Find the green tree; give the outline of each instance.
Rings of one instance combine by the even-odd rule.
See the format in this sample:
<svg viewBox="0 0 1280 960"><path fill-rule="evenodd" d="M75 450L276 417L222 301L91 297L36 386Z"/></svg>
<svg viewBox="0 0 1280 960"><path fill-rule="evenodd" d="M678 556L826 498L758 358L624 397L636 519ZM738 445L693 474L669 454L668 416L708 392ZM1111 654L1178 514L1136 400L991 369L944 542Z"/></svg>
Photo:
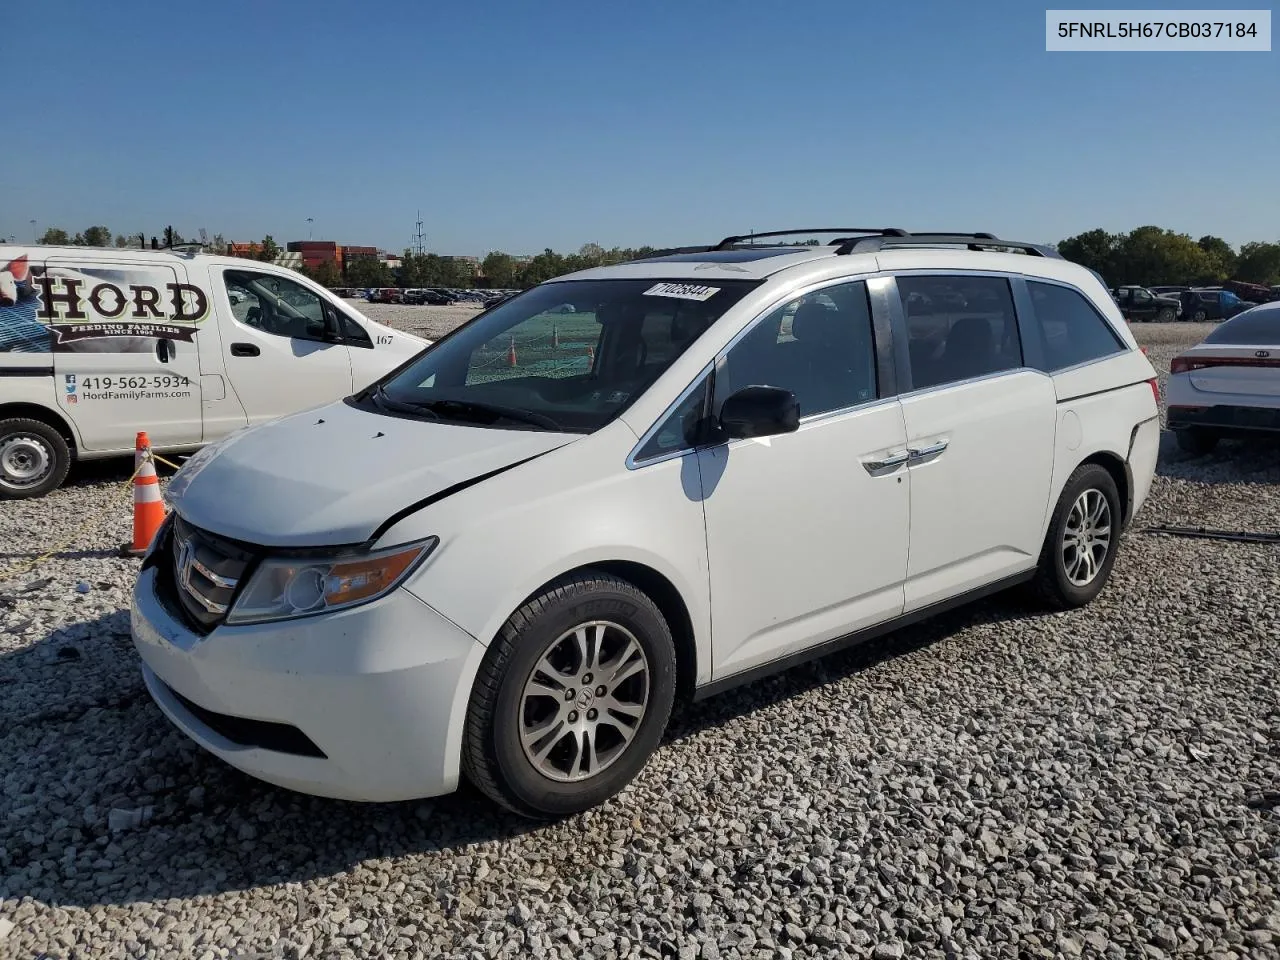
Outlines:
<svg viewBox="0 0 1280 960"><path fill-rule="evenodd" d="M1237 257L1235 251L1224 239L1210 235L1205 235L1198 239L1197 244L1205 253L1209 263L1210 273L1203 279L1212 283L1218 283L1232 276L1235 272Z"/></svg>
<svg viewBox="0 0 1280 960"><path fill-rule="evenodd" d="M273 262L280 253L280 247L274 240L272 236L268 234L264 238L258 248L256 259L265 262Z"/></svg>
<svg viewBox="0 0 1280 960"><path fill-rule="evenodd" d="M208 246L209 252L218 255L225 255L229 249L229 245L221 233L214 235Z"/></svg>
<svg viewBox="0 0 1280 960"><path fill-rule="evenodd" d="M333 261L325 260L319 263L312 274L312 279L324 286L330 288L340 285L341 277L336 265Z"/></svg>
<svg viewBox="0 0 1280 960"><path fill-rule="evenodd" d="M531 258L520 272L520 284L527 287L536 285L566 273L564 257L547 247L543 252Z"/></svg>
<svg viewBox="0 0 1280 960"><path fill-rule="evenodd" d="M1116 276L1118 270L1117 255L1123 235L1112 234L1099 228L1063 240L1058 246L1058 252L1066 259L1096 271L1102 275L1109 284L1115 285L1126 281Z"/></svg>
<svg viewBox="0 0 1280 960"><path fill-rule="evenodd" d="M499 251L492 251L483 259L481 268L488 286L499 288L511 288L516 281L516 270L514 258L507 254Z"/></svg>
<svg viewBox="0 0 1280 960"><path fill-rule="evenodd" d="M123 249L131 246L131 242L130 238L119 234L114 237L114 247Z"/></svg>
<svg viewBox="0 0 1280 960"><path fill-rule="evenodd" d="M107 247L111 245L112 241L112 233L106 226L96 225L85 230L83 234L86 246L99 247Z"/></svg>
<svg viewBox="0 0 1280 960"><path fill-rule="evenodd" d="M55 227L51 227L46 229L40 240L40 244L53 245L66 245L70 243L70 239L68 233L61 228Z"/></svg>
<svg viewBox="0 0 1280 960"><path fill-rule="evenodd" d="M1280 243L1252 242L1241 245L1234 278L1247 282L1263 284L1270 286L1280 284Z"/></svg>
<svg viewBox="0 0 1280 960"><path fill-rule="evenodd" d="M393 281L390 270L374 258L370 257L362 257L350 262L347 267L347 280L351 285L362 288L391 286Z"/></svg>
<svg viewBox="0 0 1280 960"><path fill-rule="evenodd" d="M77 232L71 240L71 244L75 246L86 246L86 241L84 235L81 233Z"/></svg>

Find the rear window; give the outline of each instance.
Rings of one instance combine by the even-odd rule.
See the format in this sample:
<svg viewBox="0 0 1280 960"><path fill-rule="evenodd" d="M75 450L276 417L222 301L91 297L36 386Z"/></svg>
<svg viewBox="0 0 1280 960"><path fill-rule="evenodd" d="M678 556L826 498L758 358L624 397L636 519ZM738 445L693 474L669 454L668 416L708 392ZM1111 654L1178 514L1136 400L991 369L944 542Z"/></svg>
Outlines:
<svg viewBox="0 0 1280 960"><path fill-rule="evenodd" d="M1047 368L1051 372L1113 355L1125 349L1125 344L1086 298L1076 290L1055 284L1028 280L1027 287L1033 302L1035 317L1043 337Z"/></svg>
<svg viewBox="0 0 1280 960"><path fill-rule="evenodd" d="M1204 342L1213 344L1270 345L1280 343L1280 303L1276 303L1249 309L1222 323L1205 338Z"/></svg>

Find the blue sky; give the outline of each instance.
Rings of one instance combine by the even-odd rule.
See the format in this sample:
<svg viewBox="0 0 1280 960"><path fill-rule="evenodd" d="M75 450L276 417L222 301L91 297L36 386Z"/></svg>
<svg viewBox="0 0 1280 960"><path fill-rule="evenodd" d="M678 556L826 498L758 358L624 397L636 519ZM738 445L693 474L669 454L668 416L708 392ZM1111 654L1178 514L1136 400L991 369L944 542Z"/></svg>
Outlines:
<svg viewBox="0 0 1280 960"><path fill-rule="evenodd" d="M403 249L421 208L428 248L446 254L572 250L589 241L609 245L709 243L728 233L799 226L880 226L987 231L1019 239L1050 242L1095 226L1122 231L1147 222L1239 242L1280 239L1280 53L1046 53L1044 5L1025 2L829 2L508 2L186 2L163 4L42 1L0 40L5 73L24 95L10 97L0 235L31 239L30 219L74 231L99 222L118 232L159 233L167 222L189 237L202 227L231 239L306 239L309 216L317 238Z"/></svg>

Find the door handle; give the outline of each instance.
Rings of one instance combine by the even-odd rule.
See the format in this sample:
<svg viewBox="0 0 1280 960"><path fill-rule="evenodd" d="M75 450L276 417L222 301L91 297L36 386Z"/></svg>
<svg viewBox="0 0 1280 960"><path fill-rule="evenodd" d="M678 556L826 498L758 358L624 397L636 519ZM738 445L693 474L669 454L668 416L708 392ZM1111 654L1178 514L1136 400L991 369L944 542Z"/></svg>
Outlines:
<svg viewBox="0 0 1280 960"><path fill-rule="evenodd" d="M909 462L916 463L935 455L939 454L946 450L948 446L948 440L940 440L928 446L920 448L912 448L909 452Z"/></svg>
<svg viewBox="0 0 1280 960"><path fill-rule="evenodd" d="M241 357L252 357L260 355L260 350L258 346L253 344L237 342L231 344L231 352L232 356Z"/></svg>
<svg viewBox="0 0 1280 960"><path fill-rule="evenodd" d="M172 341L165 338L158 338L156 344L156 354L160 362L167 363L176 352Z"/></svg>
<svg viewBox="0 0 1280 960"><path fill-rule="evenodd" d="M878 460L869 460L863 461L863 465L869 473L875 474L883 471L890 470L908 462L910 455L909 451L904 453L892 455L886 458Z"/></svg>

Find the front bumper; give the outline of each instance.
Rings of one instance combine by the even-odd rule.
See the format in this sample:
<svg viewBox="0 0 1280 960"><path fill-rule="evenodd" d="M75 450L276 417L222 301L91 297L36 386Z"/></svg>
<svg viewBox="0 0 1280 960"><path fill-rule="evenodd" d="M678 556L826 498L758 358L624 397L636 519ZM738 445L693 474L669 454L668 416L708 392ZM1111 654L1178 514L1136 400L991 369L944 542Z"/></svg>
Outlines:
<svg viewBox="0 0 1280 960"><path fill-rule="evenodd" d="M304 619L235 627L220 626L204 637L193 632L164 606L157 593L157 569L144 568L133 591L132 632L148 691L171 722L208 751L252 776L303 793L356 801L398 801L440 795L456 790L459 778L461 739L469 693L485 648L472 637L402 588L365 606Z"/></svg>

